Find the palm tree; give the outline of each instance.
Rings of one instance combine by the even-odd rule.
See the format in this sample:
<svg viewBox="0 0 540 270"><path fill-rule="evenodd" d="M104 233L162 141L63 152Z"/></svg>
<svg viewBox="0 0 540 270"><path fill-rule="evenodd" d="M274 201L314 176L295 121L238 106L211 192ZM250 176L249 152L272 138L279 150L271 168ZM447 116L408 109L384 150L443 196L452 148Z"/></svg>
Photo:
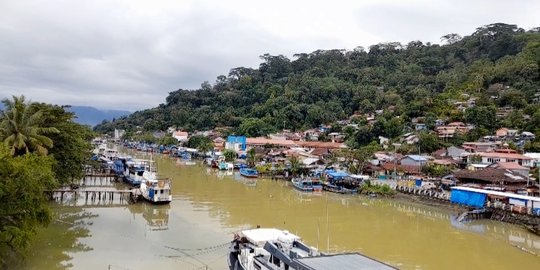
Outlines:
<svg viewBox="0 0 540 270"><path fill-rule="evenodd" d="M292 174L292 176L296 176L301 170L302 169L302 165L297 157L292 156L289 160L290 164L290 170Z"/></svg>
<svg viewBox="0 0 540 270"><path fill-rule="evenodd" d="M206 153L214 149L214 146L212 142L210 141L206 141L208 142L203 142L198 146L197 150L201 153L202 153L204 159L206 157Z"/></svg>
<svg viewBox="0 0 540 270"><path fill-rule="evenodd" d="M251 148L247 151L247 155L246 158L249 166L252 167L253 167L256 162L257 155L256 152L255 148Z"/></svg>
<svg viewBox="0 0 540 270"><path fill-rule="evenodd" d="M29 103L25 103L25 96L18 97L13 96L13 100L4 99L2 102L5 106L5 110L0 112L0 139L11 152L12 156L22 155L34 151L45 156L48 152L48 148L52 147L53 142L46 134L56 133L60 132L56 128L52 127L43 127L43 115L41 111L34 111Z"/></svg>

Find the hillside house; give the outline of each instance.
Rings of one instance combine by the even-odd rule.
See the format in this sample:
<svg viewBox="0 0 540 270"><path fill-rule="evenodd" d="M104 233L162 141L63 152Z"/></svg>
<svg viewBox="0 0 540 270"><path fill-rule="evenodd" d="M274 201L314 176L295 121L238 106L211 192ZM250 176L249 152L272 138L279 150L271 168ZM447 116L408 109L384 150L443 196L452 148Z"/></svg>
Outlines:
<svg viewBox="0 0 540 270"><path fill-rule="evenodd" d="M520 154L514 153L487 152L485 153L476 153L475 155L481 157L481 163L486 164L493 164L499 162L509 162L518 164L525 167L529 167L529 168L534 166L533 158L528 157ZM468 162L472 164L471 159L473 155L472 154L469 158Z"/></svg>
<svg viewBox="0 0 540 270"><path fill-rule="evenodd" d="M472 153L483 152L490 152L495 150L496 149L500 148L500 147L502 143L500 142L466 142L462 144L463 149L464 149L468 152Z"/></svg>
<svg viewBox="0 0 540 270"><path fill-rule="evenodd" d="M247 138L244 136L229 136L228 135L227 140L225 143L225 149L229 149L237 152L244 151L246 151L247 147Z"/></svg>
<svg viewBox="0 0 540 270"><path fill-rule="evenodd" d="M427 163L427 158L417 155L407 155L400 160L400 164L406 166L411 166L422 167L426 165Z"/></svg>
<svg viewBox="0 0 540 270"><path fill-rule="evenodd" d="M516 163L510 162L498 162L488 166L488 168L494 168L507 170L512 172L512 173L521 175L527 178L529 175L530 169L526 167L524 167Z"/></svg>
<svg viewBox="0 0 540 270"><path fill-rule="evenodd" d="M177 141L181 143L189 141L188 140L188 136L189 136L188 132L180 131L175 131L172 133L172 137L176 139Z"/></svg>

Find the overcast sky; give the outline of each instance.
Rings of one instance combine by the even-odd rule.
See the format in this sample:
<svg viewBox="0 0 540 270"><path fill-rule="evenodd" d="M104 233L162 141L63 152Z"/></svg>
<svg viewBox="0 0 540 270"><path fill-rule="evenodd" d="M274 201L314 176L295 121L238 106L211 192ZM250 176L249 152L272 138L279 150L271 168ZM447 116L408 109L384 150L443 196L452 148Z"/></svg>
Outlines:
<svg viewBox="0 0 540 270"><path fill-rule="evenodd" d="M87 105L102 108L135 110L154 107L163 102L169 92L179 89L197 89L203 81L215 82L216 77L235 67L258 67L262 53L283 54L291 58L294 53L311 52L318 49L352 49L358 46L368 47L379 42L398 41L404 43L414 40L439 43L441 36L449 33L470 34L479 26L497 22L516 24L526 30L540 25L540 0L444 0L438 1L416 0L358 0L306 1L282 0L262 1L252 0L230 1L146 0L0 0L0 98L23 94L32 100L57 104Z"/></svg>

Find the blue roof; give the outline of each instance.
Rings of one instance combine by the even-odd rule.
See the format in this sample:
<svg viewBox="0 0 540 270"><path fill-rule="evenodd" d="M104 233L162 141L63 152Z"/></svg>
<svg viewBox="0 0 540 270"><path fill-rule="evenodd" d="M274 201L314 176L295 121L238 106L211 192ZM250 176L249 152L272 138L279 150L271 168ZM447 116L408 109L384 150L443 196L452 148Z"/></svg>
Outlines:
<svg viewBox="0 0 540 270"><path fill-rule="evenodd" d="M427 159L425 157L417 155L408 155L406 156L414 160L415 161L427 161Z"/></svg>

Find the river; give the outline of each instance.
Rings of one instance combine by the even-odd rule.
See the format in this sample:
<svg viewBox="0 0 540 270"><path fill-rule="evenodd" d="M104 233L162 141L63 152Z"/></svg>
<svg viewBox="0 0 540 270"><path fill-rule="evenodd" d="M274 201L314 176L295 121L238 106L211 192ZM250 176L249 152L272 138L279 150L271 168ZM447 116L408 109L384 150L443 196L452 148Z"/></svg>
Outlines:
<svg viewBox="0 0 540 270"><path fill-rule="evenodd" d="M173 201L170 205L156 206L145 203L121 205L118 199L109 206L107 201L84 206L84 198L63 204L51 203L56 216L48 228L40 230L22 269L226 269L227 242L231 240L235 231L256 226L282 228L299 235L310 245L329 252L360 252L403 269L540 269L540 246L540 237L529 233L519 226L486 220L476 221L463 224L452 221L455 214L450 211L393 199L377 198L372 199L362 196L350 196L326 193L316 195L297 192L288 182L260 178L255 182L246 180L235 173L219 172L200 164L188 165L167 157L157 157L159 174L171 178L173 186ZM119 188L126 189L125 185L111 183Z"/></svg>

